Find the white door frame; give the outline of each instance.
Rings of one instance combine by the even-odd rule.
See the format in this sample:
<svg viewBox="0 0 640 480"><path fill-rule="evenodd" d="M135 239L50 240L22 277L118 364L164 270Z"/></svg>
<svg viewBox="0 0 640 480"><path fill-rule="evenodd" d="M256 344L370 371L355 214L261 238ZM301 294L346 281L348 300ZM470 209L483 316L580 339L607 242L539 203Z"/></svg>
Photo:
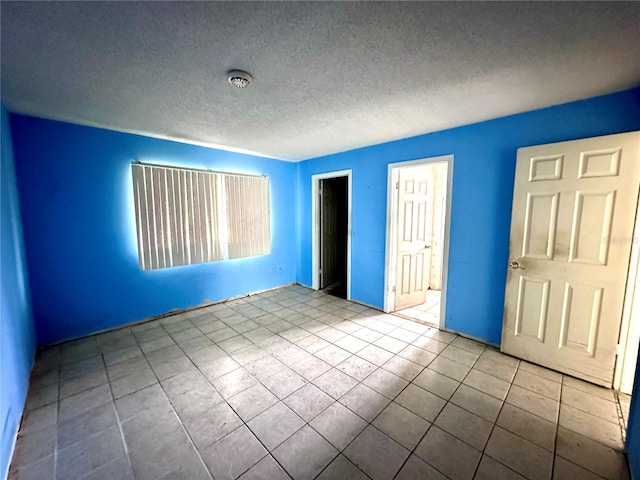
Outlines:
<svg viewBox="0 0 640 480"><path fill-rule="evenodd" d="M451 204L453 179L453 155L445 155L443 156L435 157L392 163L388 164L387 207L386 232L384 300L384 312L390 313L395 303L395 294L393 290L396 280L396 267L395 263L397 248L397 219L394 214L397 209L397 197L394 186L398 179L399 169L403 168L436 163L447 163L446 197L445 204L445 222L443 236L442 284L439 323L440 329L445 327L445 311L447 287L450 229Z"/></svg>
<svg viewBox="0 0 640 480"><path fill-rule="evenodd" d="M640 237L640 208L637 209L630 256L629 269L622 316L618 352L614 373L613 388L631 395L635 376L640 343L640 246L637 241Z"/></svg>
<svg viewBox="0 0 640 480"><path fill-rule="evenodd" d="M312 175L312 226L313 230L312 235L312 288L319 291L320 285L320 266L319 262L320 250L320 237L321 233L320 218L320 211L319 192L321 180L343 177L347 177L347 204L347 283L346 288L347 296L347 300L351 300L351 232L352 192L352 170L348 169L320 174Z"/></svg>

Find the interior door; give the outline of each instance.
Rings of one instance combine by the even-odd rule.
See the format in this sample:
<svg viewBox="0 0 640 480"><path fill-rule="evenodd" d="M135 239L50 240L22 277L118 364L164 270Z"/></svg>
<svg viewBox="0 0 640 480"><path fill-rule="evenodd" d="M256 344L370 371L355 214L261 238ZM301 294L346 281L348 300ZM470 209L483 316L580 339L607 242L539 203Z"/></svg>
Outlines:
<svg viewBox="0 0 640 480"><path fill-rule="evenodd" d="M321 233L320 237L321 245L320 251L321 253L320 269L321 267L320 284L322 290L332 284L337 278L337 264L338 260L337 243L338 208L336 200L335 184L329 179L320 181L320 191L321 207L320 211L321 221Z"/></svg>
<svg viewBox="0 0 640 480"><path fill-rule="evenodd" d="M518 149L517 157L510 238L509 265L506 285L504 322L501 349L507 353L604 386L611 386L613 377L639 186L640 160L640 132L621 134Z"/></svg>
<svg viewBox="0 0 640 480"><path fill-rule="evenodd" d="M422 304L426 301L426 294L429 287L429 279L431 267L431 232L432 204L431 200L433 179L427 166L399 169L399 180L396 185L397 191L397 242L395 310L399 310Z"/></svg>

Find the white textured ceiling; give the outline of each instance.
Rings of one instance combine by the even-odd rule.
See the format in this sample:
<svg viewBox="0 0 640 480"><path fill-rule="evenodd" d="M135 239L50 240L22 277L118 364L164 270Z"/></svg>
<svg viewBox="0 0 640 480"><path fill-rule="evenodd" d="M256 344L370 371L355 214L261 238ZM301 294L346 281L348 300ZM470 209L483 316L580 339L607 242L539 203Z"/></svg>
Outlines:
<svg viewBox="0 0 640 480"><path fill-rule="evenodd" d="M169 2L1 2L1 34L2 100L10 111L256 153L281 159L298 160L429 132L629 88L640 84L640 3L551 3L311 2ZM241 91L228 85L225 72L236 67L251 72L255 84Z"/></svg>

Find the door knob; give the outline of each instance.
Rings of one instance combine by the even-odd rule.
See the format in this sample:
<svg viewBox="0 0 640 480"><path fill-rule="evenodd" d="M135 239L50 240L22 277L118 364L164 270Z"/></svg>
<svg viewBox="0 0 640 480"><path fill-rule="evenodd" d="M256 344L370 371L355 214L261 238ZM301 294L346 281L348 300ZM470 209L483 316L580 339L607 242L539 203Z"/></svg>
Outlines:
<svg viewBox="0 0 640 480"><path fill-rule="evenodd" d="M509 263L509 267L514 270L521 269L525 270L525 267L520 266L520 264L518 262L514 261L510 262Z"/></svg>
<svg viewBox="0 0 640 480"><path fill-rule="evenodd" d="M427 245L423 248L428 249L432 248L431 247L430 245Z"/></svg>

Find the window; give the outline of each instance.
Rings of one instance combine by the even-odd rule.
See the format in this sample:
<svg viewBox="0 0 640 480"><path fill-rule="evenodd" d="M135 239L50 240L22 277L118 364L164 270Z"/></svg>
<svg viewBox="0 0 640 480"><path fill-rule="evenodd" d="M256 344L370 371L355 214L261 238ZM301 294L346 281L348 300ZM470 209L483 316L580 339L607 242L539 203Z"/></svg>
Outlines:
<svg viewBox="0 0 640 480"><path fill-rule="evenodd" d="M270 209L269 178L263 177L142 164L132 164L133 185L140 268L148 270L266 254L270 253Z"/></svg>

